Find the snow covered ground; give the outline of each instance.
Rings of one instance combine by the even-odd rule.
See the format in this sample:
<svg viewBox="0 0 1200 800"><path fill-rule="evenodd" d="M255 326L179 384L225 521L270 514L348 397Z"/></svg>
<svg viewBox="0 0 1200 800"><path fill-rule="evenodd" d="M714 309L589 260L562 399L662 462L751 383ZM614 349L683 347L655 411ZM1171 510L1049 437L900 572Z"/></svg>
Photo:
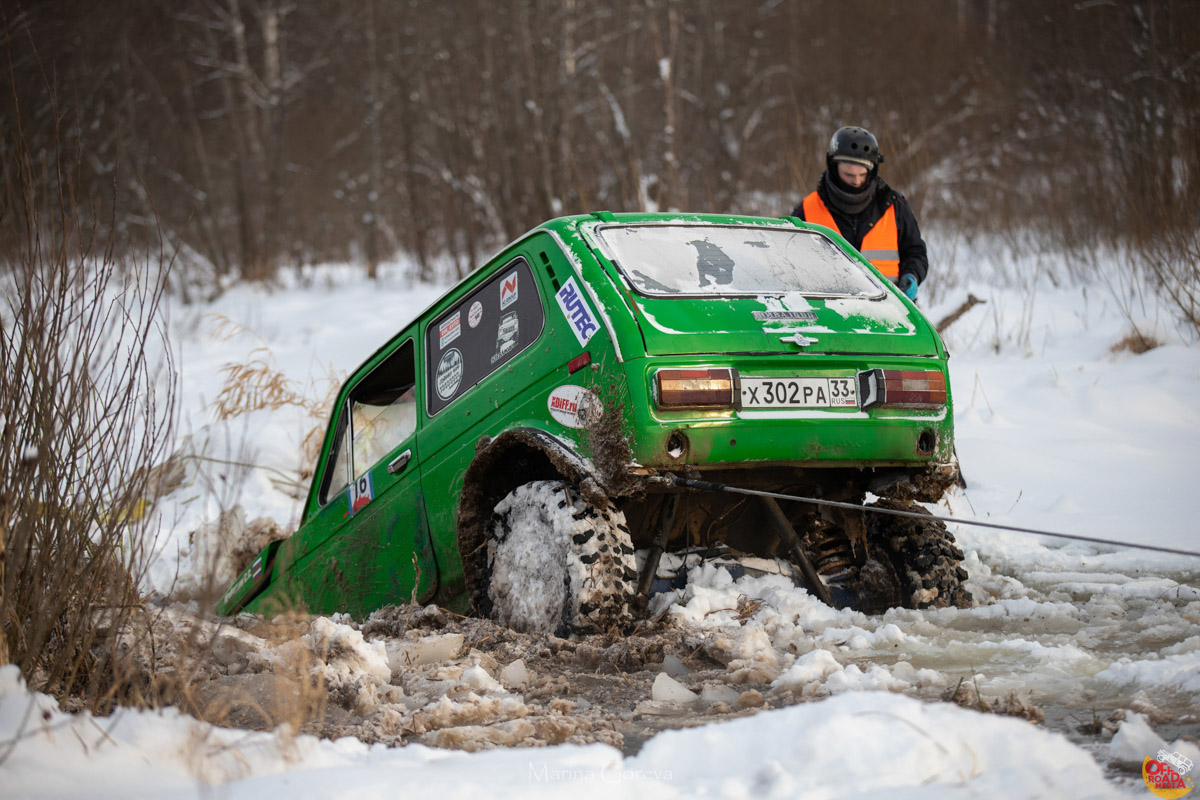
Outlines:
<svg viewBox="0 0 1200 800"><path fill-rule="evenodd" d="M976 608L866 615L827 608L780 577L746 577L734 582L725 571L699 567L676 598L658 598L655 609L675 621L719 666L705 673L675 669L678 688L658 680L639 702L648 714L676 705L700 718L728 700L722 687L760 686L770 711L654 736L633 756L604 743L464 753L412 744L403 748L215 728L176 713L122 712L106 720L63 715L48 698L27 694L10 667L0 672L0 780L5 796L150 796L215 793L233 796L393 796L399 786L457 796L766 797L1150 796L1135 768L1161 746L1200 762L1200 559L951 525L966 556ZM959 455L969 487L948 497L934 513L1190 550L1200 549L1190 500L1197 471L1189 458L1200 449L1200 352L1154 299L1102 289L1056 288L1045 270L1006 264L971 271L955 266L926 313L936 321L972 292L986 300L948 329ZM180 487L160 506L160 557L148 580L159 594L186 597L219 544L213 520L238 504L245 518L269 515L288 530L298 517L304 437L324 424L322 412L287 404L222 421L213 415L226 364L258 360L289 378L296 393L316 400L442 289L410 285L397 265L373 285L348 265L288 273L281 291L236 286L211 305L171 308L171 332L181 376L181 446L189 456ZM374 695L361 715L412 714L418 687L406 687L408 705L391 696L378 647L357 637L361 658L344 674ZM438 674L499 708L524 702L518 688L460 659L458 672ZM1012 696L1044 709L1043 725L935 702L958 687L996 708ZM1135 327L1162 345L1139 355L1118 347ZM325 621L322 630L353 642L355 631L343 621Z"/></svg>
<svg viewBox="0 0 1200 800"><path fill-rule="evenodd" d="M855 796L872 798L1061 797L1097 798L1121 796L1086 753L1060 737L1014 719L985 716L947 704L934 705L886 693L852 693L713 726L663 732L630 759L604 744L494 750L471 754L416 745L400 748L366 745L349 737L335 741L215 728L175 713L124 712L109 719L64 715L47 696L27 697L19 687L14 666L0 669L0 730L9 735L29 715L24 734L2 767L6 797L200 797L261 798L394 797L398 793L448 798L674 798L843 797L850 788Z"/></svg>

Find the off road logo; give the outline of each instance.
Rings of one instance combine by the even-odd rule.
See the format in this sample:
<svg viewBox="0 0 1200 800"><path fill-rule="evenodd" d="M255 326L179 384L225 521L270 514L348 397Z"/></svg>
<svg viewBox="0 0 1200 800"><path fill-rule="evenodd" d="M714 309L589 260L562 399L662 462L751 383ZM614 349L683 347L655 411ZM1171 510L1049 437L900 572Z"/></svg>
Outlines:
<svg viewBox="0 0 1200 800"><path fill-rule="evenodd" d="M1143 780L1154 795L1164 798L1179 798L1188 794L1194 787L1194 780L1187 776L1194 766L1193 762L1178 752L1169 753L1160 749L1154 758L1149 756L1144 759L1142 770Z"/></svg>
<svg viewBox="0 0 1200 800"><path fill-rule="evenodd" d="M564 315L571 324L571 328L580 345L585 347L590 339L598 329L598 324L592 315L580 291L572 278L568 279L555 295L557 301Z"/></svg>
<svg viewBox="0 0 1200 800"><path fill-rule="evenodd" d="M518 297L518 275L515 271L511 274L503 279L501 286L500 303L500 309L504 310L517 301Z"/></svg>

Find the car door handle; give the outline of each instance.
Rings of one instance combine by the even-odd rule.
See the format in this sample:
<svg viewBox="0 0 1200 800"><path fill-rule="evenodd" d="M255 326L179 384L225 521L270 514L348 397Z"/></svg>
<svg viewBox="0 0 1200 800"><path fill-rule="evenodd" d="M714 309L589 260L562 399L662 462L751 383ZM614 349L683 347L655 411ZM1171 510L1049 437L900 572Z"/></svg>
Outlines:
<svg viewBox="0 0 1200 800"><path fill-rule="evenodd" d="M412 455L411 450L405 450L388 464L387 468L388 474L395 474L405 469L411 459Z"/></svg>

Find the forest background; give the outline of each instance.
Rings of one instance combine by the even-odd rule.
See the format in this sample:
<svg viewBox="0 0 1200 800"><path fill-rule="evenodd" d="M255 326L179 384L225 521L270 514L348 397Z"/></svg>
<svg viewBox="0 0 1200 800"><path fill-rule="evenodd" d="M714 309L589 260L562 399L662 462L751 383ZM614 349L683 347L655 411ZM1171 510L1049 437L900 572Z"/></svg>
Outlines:
<svg viewBox="0 0 1200 800"><path fill-rule="evenodd" d="M887 158L881 174L911 201L924 227L973 238L993 234L1075 254L1082 279L1095 248L1130 247L1158 279L1194 292L1181 309L1195 325L1195 280L1200 247L1200 4L1191 0L959 0L729 3L712 0L459 0L437 3L420 0L136 0L131 3L0 0L9 91L0 94L0 159L4 192L0 229L6 243L17 243L26 220L21 183L34 178L36 194L61 197L117 251L160 246L174 261L174 286L210 297L226 276L270 281L282 268L329 260L363 262L372 275L379 262L403 256L423 280L465 275L500 245L551 216L595 210L679 210L784 215L814 186L832 130L849 123L875 131Z"/></svg>

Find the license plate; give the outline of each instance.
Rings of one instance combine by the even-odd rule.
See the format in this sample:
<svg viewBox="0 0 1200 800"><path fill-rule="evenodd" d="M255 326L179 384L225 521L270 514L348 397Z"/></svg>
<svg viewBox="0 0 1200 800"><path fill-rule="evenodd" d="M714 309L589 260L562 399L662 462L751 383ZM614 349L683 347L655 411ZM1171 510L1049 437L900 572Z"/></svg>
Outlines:
<svg viewBox="0 0 1200 800"><path fill-rule="evenodd" d="M856 380L852 377L762 378L757 377L741 377L741 407L746 408L845 408L858 406Z"/></svg>

